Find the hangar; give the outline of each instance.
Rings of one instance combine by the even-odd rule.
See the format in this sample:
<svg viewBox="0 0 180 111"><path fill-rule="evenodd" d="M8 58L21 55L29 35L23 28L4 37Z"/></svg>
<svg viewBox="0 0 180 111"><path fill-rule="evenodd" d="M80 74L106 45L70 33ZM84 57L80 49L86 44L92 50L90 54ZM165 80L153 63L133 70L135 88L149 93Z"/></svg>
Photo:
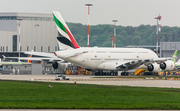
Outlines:
<svg viewBox="0 0 180 111"><path fill-rule="evenodd" d="M177 59L180 59L180 53L179 55L180 51L180 42L160 42L160 57L171 57L176 49L177 51L178 49Z"/></svg>
<svg viewBox="0 0 180 111"><path fill-rule="evenodd" d="M57 32L52 14L36 13L26 13L14 12L10 13L6 12L2 13L1 11L0 16L0 52L18 52L19 48L19 32L20 34L20 51L28 51L33 50L39 52L53 52L58 50L57 40L56 39L58 33ZM20 28L19 26L20 23Z"/></svg>
<svg viewBox="0 0 180 111"><path fill-rule="evenodd" d="M58 50L58 46L56 38L58 35L57 30L55 26L54 19L52 15L53 14L37 13L31 13L11 12L1 12L0 15L0 58L3 59L2 55L4 55L7 57L18 57L19 46L19 42L20 40L20 48L21 54L20 52L21 57L26 57L29 55L24 54L23 51L30 51L32 50L38 52L54 52ZM43 67L41 71L45 71L47 74L50 69L52 69L52 65L48 64L45 64L40 67ZM13 65L4 65L4 67L18 67L14 65ZM6 73L10 73L7 71L13 72L13 70L6 70L5 69ZM21 69L19 73L22 73L22 66L18 66ZM32 65L37 65L36 61L35 64ZM19 35L20 35L20 39L19 40ZM52 71L48 73L52 73Z"/></svg>

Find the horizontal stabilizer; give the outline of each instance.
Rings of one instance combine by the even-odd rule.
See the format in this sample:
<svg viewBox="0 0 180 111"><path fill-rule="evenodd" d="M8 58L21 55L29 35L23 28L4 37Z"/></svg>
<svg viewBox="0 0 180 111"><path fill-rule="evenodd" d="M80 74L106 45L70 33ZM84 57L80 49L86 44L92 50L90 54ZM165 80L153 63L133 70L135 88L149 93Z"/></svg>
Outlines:
<svg viewBox="0 0 180 111"><path fill-rule="evenodd" d="M63 57L64 58L66 58L75 56L86 53L89 51L84 51L82 52L81 52L69 54Z"/></svg>

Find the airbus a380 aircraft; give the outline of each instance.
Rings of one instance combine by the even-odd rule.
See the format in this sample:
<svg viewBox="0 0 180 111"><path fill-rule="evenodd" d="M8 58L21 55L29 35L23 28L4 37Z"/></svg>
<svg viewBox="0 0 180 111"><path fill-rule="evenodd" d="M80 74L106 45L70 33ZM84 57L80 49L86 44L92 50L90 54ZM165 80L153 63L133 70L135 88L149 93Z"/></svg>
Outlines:
<svg viewBox="0 0 180 111"><path fill-rule="evenodd" d="M118 71L124 71L132 70L138 68L142 68L150 70L148 71L158 72L162 70L171 70L175 68L175 63L172 61L165 58L158 58L158 56L152 51L148 49L138 48L111 48L87 47L79 47L76 41L70 31L67 25L63 19L60 13L56 11L52 11L53 14L57 29L60 36L61 37L57 37L58 43L61 51L58 51L54 53L56 56L64 60L72 63L78 66L89 69L94 70L103 71L101 70Z"/></svg>

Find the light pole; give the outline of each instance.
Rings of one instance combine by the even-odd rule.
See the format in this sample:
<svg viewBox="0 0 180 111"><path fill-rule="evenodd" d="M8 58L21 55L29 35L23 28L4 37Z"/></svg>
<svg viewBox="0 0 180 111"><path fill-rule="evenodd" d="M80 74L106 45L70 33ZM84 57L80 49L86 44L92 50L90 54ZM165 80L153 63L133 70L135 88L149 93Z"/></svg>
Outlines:
<svg viewBox="0 0 180 111"><path fill-rule="evenodd" d="M90 10L90 6L94 6L91 4L85 4L85 6L88 6L88 38L87 43L87 47L89 47L89 20Z"/></svg>
<svg viewBox="0 0 180 111"><path fill-rule="evenodd" d="M113 23L114 21L114 47L116 47L116 22L118 22L118 20L112 20Z"/></svg>
<svg viewBox="0 0 180 111"><path fill-rule="evenodd" d="M24 19L19 18L16 20L19 20L19 62L20 60L20 21Z"/></svg>
<svg viewBox="0 0 180 111"><path fill-rule="evenodd" d="M39 27L39 24L35 24L34 26L36 27L36 32L35 30L36 34L36 39L37 37L37 27ZM34 46L34 52L36 52L36 46ZM37 41L35 43L37 46Z"/></svg>
<svg viewBox="0 0 180 111"><path fill-rule="evenodd" d="M157 17L154 18L157 19L157 35L156 48L156 53L158 57L158 28L160 32L161 24L160 26L161 16L160 15ZM158 22L159 19L159 24Z"/></svg>
<svg viewBox="0 0 180 111"><path fill-rule="evenodd" d="M114 35L112 33L112 49L113 47L113 37Z"/></svg>

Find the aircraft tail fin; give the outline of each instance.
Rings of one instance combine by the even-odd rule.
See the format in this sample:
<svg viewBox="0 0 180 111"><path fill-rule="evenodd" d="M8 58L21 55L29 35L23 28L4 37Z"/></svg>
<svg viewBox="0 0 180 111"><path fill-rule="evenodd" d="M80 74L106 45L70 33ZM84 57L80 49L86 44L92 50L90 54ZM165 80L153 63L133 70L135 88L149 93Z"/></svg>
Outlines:
<svg viewBox="0 0 180 111"><path fill-rule="evenodd" d="M31 63L31 60L29 58L28 63ZM27 57L32 58L32 54Z"/></svg>
<svg viewBox="0 0 180 111"><path fill-rule="evenodd" d="M32 55L32 53L27 56L30 58L32 58L33 53ZM31 63L31 59L30 60L29 58L28 63ZM30 51L33 52L33 51L34 50Z"/></svg>
<svg viewBox="0 0 180 111"><path fill-rule="evenodd" d="M178 51L176 50L173 55L172 58L173 56L172 60L175 64L177 57L177 55Z"/></svg>
<svg viewBox="0 0 180 111"><path fill-rule="evenodd" d="M79 48L80 48L77 43L75 39L69 29L66 23L59 12L55 11L52 12L54 19L54 20L56 24L57 29L59 36L58 38L57 36L58 43L60 50L74 49Z"/></svg>

